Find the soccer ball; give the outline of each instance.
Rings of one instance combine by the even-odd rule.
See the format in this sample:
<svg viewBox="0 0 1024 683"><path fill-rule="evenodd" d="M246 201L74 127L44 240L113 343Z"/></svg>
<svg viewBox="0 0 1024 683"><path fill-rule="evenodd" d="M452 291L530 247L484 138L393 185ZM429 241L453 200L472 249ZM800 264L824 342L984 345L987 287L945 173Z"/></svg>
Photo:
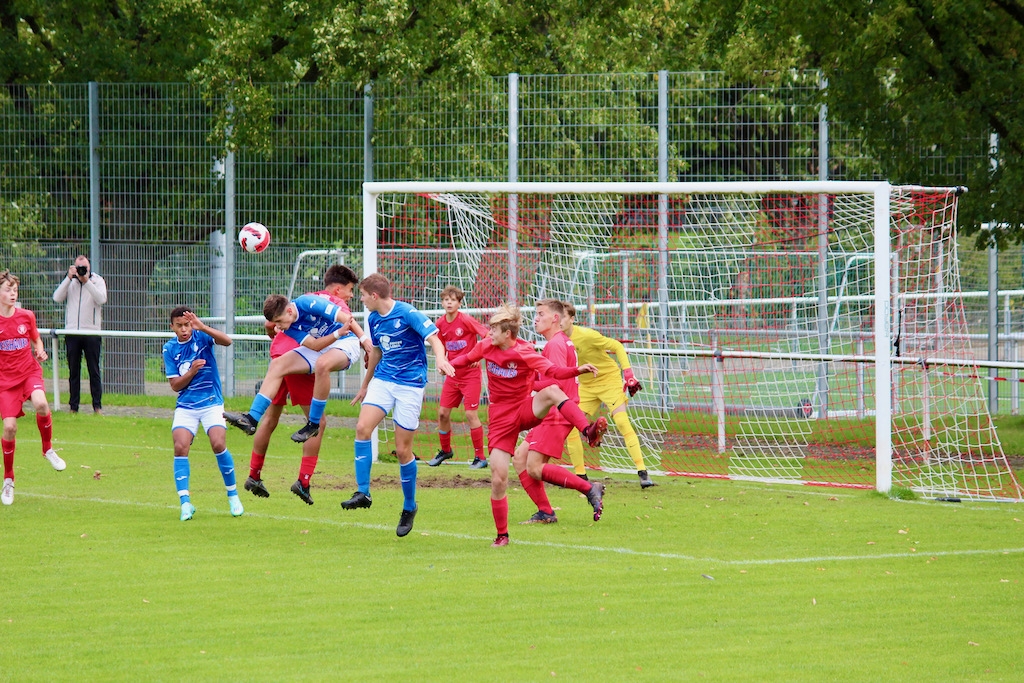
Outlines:
<svg viewBox="0 0 1024 683"><path fill-rule="evenodd" d="M269 246L271 239L269 230L263 225L257 222L250 222L242 227L239 232L239 244L246 252L253 253L258 253L262 252Z"/></svg>

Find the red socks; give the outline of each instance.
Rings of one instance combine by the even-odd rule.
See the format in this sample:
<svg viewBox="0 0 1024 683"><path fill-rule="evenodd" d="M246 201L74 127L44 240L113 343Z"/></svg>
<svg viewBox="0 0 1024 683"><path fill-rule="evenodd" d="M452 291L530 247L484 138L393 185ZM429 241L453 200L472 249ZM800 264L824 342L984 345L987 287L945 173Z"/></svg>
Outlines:
<svg viewBox="0 0 1024 683"><path fill-rule="evenodd" d="M261 480L261 471L265 461L265 454L257 453L254 449L251 454L249 478L250 477L256 480Z"/></svg>
<svg viewBox="0 0 1024 683"><path fill-rule="evenodd" d="M559 466L548 463L543 466L542 479L546 482L566 488L570 488L585 494L591 490L592 486L589 481L581 479L571 472Z"/></svg>
<svg viewBox="0 0 1024 683"><path fill-rule="evenodd" d="M492 514L494 519L496 529L498 534L508 534L508 503L507 496L499 500L491 499Z"/></svg>
<svg viewBox="0 0 1024 683"><path fill-rule="evenodd" d="M482 460L486 460L486 455L484 452L484 432L482 424L481 426L470 430L470 433L474 450L474 456Z"/></svg>
<svg viewBox="0 0 1024 683"><path fill-rule="evenodd" d="M15 441L4 440L0 439L0 445L2 445L2 451L4 471L4 478L14 479L14 474L13 469L15 449Z"/></svg>
<svg viewBox="0 0 1024 683"><path fill-rule="evenodd" d="M41 437L42 447L42 453L44 454L52 448L52 414L41 415L37 413L36 418L37 426Z"/></svg>
<svg viewBox="0 0 1024 683"><path fill-rule="evenodd" d="M318 456L303 456L301 459L299 474L299 480L304 487L309 487L311 477L314 473L318 460Z"/></svg>
<svg viewBox="0 0 1024 683"><path fill-rule="evenodd" d="M580 408L578 404L568 399L559 404L557 408L561 414L567 421L578 429L581 433L589 426L589 422L586 416Z"/></svg>
<svg viewBox="0 0 1024 683"><path fill-rule="evenodd" d="M440 445L441 450L448 452L452 451L451 444L451 432L438 432Z"/></svg>
<svg viewBox="0 0 1024 683"><path fill-rule="evenodd" d="M519 479L524 489L539 510L548 514L555 514L551 506L542 482L534 479L525 471L518 473Z"/></svg>

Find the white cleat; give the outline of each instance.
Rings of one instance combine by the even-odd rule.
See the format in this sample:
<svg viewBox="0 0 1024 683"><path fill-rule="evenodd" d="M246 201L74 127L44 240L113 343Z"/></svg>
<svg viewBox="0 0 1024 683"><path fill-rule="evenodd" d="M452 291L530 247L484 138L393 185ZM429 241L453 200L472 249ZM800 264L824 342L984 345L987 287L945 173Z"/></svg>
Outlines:
<svg viewBox="0 0 1024 683"><path fill-rule="evenodd" d="M44 455L44 457L52 466L57 471L62 471L66 469L66 463L53 449L49 449Z"/></svg>
<svg viewBox="0 0 1024 683"><path fill-rule="evenodd" d="M232 516L237 517L243 515L244 509L242 504L238 496L234 495L235 496L229 496L228 501L229 499L230 511Z"/></svg>
<svg viewBox="0 0 1024 683"><path fill-rule="evenodd" d="M0 501L4 505L12 505L14 498L14 483L12 478L5 478L3 481L2 494L0 494Z"/></svg>
<svg viewBox="0 0 1024 683"><path fill-rule="evenodd" d="M189 502L181 503L181 509L180 520L184 522L192 519L196 510L193 504Z"/></svg>

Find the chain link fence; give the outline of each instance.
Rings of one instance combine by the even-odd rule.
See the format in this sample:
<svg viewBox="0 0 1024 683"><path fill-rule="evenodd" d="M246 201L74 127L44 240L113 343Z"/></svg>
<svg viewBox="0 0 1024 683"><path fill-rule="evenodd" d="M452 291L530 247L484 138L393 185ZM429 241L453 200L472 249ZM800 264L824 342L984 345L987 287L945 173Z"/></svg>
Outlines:
<svg viewBox="0 0 1024 683"><path fill-rule="evenodd" d="M264 137L247 135L241 121L230 154L216 131L225 107L191 84L65 84L9 85L0 90L0 264L21 276L21 303L36 312L41 327L61 328L64 314L51 295L77 254L88 254L109 288L104 327L109 330L164 331L171 307L188 303L202 316L227 317L229 332L260 334L260 307L267 293L314 290L325 264L339 260L361 270L361 184L366 180L656 181L661 180L879 180L878 166L850 128L830 119L820 103L824 85L816 72L792 72L771 87L734 82L719 72L509 76L442 83L376 82L372 86L269 84ZM104 390L121 393L158 393L166 390L156 341L113 336L104 342ZM265 368L266 344L253 341L237 344L224 369L227 393L249 393ZM252 219L270 226L274 242L266 252L252 256L232 247L235 229ZM963 289L988 289L987 255L962 240ZM1021 252L1018 248L999 255L1000 290L1021 290ZM1021 334L1023 296L1013 294L1000 297L1000 332ZM968 298L969 320L984 334L988 320L986 298ZM1011 358L1017 343L1008 337L999 357Z"/></svg>

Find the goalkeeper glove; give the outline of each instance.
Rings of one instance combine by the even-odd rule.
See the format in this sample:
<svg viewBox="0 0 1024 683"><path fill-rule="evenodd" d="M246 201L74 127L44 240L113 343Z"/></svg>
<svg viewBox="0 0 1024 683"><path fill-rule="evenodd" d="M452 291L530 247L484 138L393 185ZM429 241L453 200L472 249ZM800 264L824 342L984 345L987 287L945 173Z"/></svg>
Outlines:
<svg viewBox="0 0 1024 683"><path fill-rule="evenodd" d="M623 390L629 393L630 397L635 396L635 394L642 390L642 385L635 377L631 369L626 369L622 372L625 380Z"/></svg>

